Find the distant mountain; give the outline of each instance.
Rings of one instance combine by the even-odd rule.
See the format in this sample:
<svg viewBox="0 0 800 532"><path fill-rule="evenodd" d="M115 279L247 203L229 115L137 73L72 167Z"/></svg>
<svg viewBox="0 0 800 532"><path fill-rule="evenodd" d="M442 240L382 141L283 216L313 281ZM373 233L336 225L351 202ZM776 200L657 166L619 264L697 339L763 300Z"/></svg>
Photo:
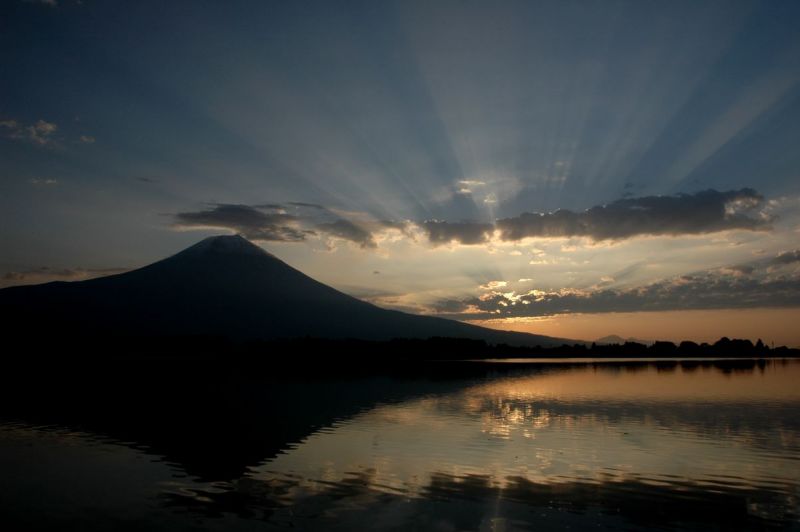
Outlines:
<svg viewBox="0 0 800 532"><path fill-rule="evenodd" d="M649 345L655 343L650 340L644 340L633 338L624 338L617 335L609 335L598 339L594 341L595 344L600 345L623 344L627 342L640 343L640 344Z"/></svg>
<svg viewBox="0 0 800 532"><path fill-rule="evenodd" d="M23 331L27 334L99 335L111 337L150 337L196 335L217 335L240 341L306 337L381 340L396 338L426 338L435 336L476 339L519 346L552 346L573 341L525 333L498 331L450 320L383 309L340 292L305 275L240 236L218 236L208 238L171 257L139 269L116 275L76 282L54 282L38 285L12 287L0 290L0 319L10 335Z"/></svg>

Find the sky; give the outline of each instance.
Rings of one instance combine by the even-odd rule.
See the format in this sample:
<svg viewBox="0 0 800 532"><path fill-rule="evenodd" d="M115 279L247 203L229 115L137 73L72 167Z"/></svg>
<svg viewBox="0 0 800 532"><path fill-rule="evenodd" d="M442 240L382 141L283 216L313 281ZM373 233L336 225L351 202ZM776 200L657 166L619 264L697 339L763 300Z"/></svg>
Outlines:
<svg viewBox="0 0 800 532"><path fill-rule="evenodd" d="M239 233L316 279L380 306L503 328L589 340L610 334L646 339L710 341L724 335L800 346L800 235L800 3L793 1L752 2L556 1L374 1L356 2L5 0L0 11L0 286L87 278L122 272L159 260L209 235Z"/></svg>

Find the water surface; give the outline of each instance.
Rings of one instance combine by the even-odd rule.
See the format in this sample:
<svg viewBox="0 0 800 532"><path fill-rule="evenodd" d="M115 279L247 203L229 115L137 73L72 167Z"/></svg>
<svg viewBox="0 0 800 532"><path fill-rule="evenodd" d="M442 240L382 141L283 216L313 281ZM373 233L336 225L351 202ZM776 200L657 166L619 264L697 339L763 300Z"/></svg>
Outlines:
<svg viewBox="0 0 800 532"><path fill-rule="evenodd" d="M723 529L800 528L800 361L624 361L565 361L531 364L442 365L424 378L365 375L355 378L238 378L190 392L173 381L168 395L125 402L106 390L109 403L121 406L94 412L84 402L48 418L40 409L15 414L7 404L0 429L0 506L4 520L27 527L90 529L232 529L531 530L575 528L626 529Z"/></svg>

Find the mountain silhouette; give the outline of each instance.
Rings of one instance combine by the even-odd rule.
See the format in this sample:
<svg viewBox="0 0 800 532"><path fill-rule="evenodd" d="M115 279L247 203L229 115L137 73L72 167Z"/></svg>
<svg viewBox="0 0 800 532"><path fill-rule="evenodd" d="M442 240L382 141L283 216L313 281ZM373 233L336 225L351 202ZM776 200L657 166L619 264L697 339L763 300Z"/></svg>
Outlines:
<svg viewBox="0 0 800 532"><path fill-rule="evenodd" d="M612 334L597 339L593 342L598 345L610 345L617 344L621 345L627 342L637 343L645 345L650 345L654 343L652 340L644 340L631 337L626 338L620 337L622 336Z"/></svg>
<svg viewBox="0 0 800 532"><path fill-rule="evenodd" d="M494 330L446 319L387 310L352 297L307 276L238 235L209 237L173 256L147 266L121 274L75 282L53 282L39 285L10 287L0 291L0 317L10 333L24 330L28 334L100 335L119 337L146 337L212 335L243 341L312 337L333 339L350 338L369 340L440 337L467 338L520 346L554 346L571 341L539 335Z"/></svg>

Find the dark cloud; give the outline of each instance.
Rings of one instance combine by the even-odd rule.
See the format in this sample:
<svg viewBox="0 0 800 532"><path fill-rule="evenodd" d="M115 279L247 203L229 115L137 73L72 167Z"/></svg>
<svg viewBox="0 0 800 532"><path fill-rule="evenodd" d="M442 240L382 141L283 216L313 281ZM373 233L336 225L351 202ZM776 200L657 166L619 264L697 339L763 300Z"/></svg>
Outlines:
<svg viewBox="0 0 800 532"><path fill-rule="evenodd" d="M180 227L215 227L233 230L253 240L295 242L304 241L309 234L321 233L353 242L366 249L376 249L375 233L385 229L394 229L411 239L415 238L413 228L418 227L425 234L430 244L436 246L454 243L477 245L488 243L495 234L503 241L517 241L527 237L585 237L595 240L616 240L642 235L684 235L701 234L733 229L750 230L768 230L771 219L758 211L765 199L751 188L724 192L709 190L690 195L656 196L621 199L606 205L596 206L581 212L562 210L549 213L526 213L492 223L462 221L430 220L419 223L406 221L354 219L318 204L302 202L251 205L231 204L215 204L207 210L175 214L176 225Z"/></svg>
<svg viewBox="0 0 800 532"><path fill-rule="evenodd" d="M793 250L781 253L772 260L772 264L777 265L782 265L791 264L796 262L800 262L800 250Z"/></svg>
<svg viewBox="0 0 800 532"><path fill-rule="evenodd" d="M426 221L422 223L422 227L426 234L431 244L436 245L448 244L454 242L469 245L479 244L487 242L493 229L492 225L487 223L467 222L455 222L437 221Z"/></svg>
<svg viewBox="0 0 800 532"><path fill-rule="evenodd" d="M496 225L502 240L514 241L529 237L588 237L594 240L622 239L642 235L678 235L701 234L733 229L752 230L769 230L769 220L761 216L753 215L753 211L764 204L764 198L751 188L724 192L709 190L692 194L682 194L674 196L653 196L621 199L606 205L596 206L582 212L560 210L550 213L524 213L516 217L498 220Z"/></svg>
<svg viewBox="0 0 800 532"><path fill-rule="evenodd" d="M588 289L530 290L517 293L508 288L488 292L478 297L440 300L431 306L432 311L443 316L478 319L514 317L531 317L570 313L631 312L704 309L782 307L800 307L800 273L794 272L776 275L770 266L777 258L764 261L716 269L657 281L643 286L616 289L599 287ZM788 254L778 255L783 261Z"/></svg>
<svg viewBox="0 0 800 532"><path fill-rule="evenodd" d="M470 245L487 243L496 229L502 241L517 241L529 237L587 237L593 240L616 240L645 235L694 235L736 229L756 231L770 229L770 219L756 211L764 205L764 198L754 190L746 189L722 192L714 190L671 196L626 197L606 205L596 206L581 212L566 210L544 213L523 213L518 216L496 220L495 224L470 222L427 221L420 224L432 245L440 245L454 242Z"/></svg>
<svg viewBox="0 0 800 532"><path fill-rule="evenodd" d="M288 202L287 205L298 207L309 208L327 211L327 208L321 205L313 203L301 202Z"/></svg>
<svg viewBox="0 0 800 532"><path fill-rule="evenodd" d="M435 313L442 314L448 314L452 313L459 314L466 312L469 308L469 300L446 299L445 299L432 303L431 308Z"/></svg>
<svg viewBox="0 0 800 532"><path fill-rule="evenodd" d="M376 248L377 246L371 233L365 229L348 220L341 218L332 222L321 223L316 226L319 231L337 237L354 242L363 248Z"/></svg>
<svg viewBox="0 0 800 532"><path fill-rule="evenodd" d="M322 234L356 243L361 247L367 249L377 248L377 244L373 233L384 229L396 229L409 236L409 223L385 220L375 221L352 221L321 205L299 202L291 202L285 204L267 203L255 205L231 204L213 204L210 208L198 211L178 213L174 215L174 226L181 228L199 228L210 227L231 230L253 240L289 242L303 242L308 236Z"/></svg>
<svg viewBox="0 0 800 532"><path fill-rule="evenodd" d="M749 264L739 264L741 265L736 265L729 267L724 270L744 275L749 275L753 274L756 270L756 266Z"/></svg>
<svg viewBox="0 0 800 532"><path fill-rule="evenodd" d="M379 220L378 225L382 227L391 229L395 229L403 233L407 233L411 225L408 221Z"/></svg>
<svg viewBox="0 0 800 532"><path fill-rule="evenodd" d="M297 242L305 239L310 232L297 226L297 217L281 212L265 212L265 209L241 204L216 204L212 208L196 212L184 212L175 214L175 225L182 228L195 227L212 227L232 230L252 240L292 242Z"/></svg>

